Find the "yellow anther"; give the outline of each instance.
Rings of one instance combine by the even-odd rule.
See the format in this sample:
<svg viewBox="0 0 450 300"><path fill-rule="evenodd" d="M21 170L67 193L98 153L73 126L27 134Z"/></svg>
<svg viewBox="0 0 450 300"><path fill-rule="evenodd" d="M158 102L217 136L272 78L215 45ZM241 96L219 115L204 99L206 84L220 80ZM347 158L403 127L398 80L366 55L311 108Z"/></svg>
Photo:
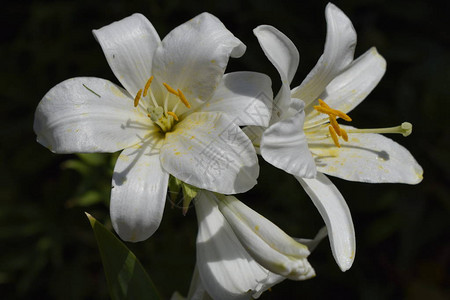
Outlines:
<svg viewBox="0 0 450 300"><path fill-rule="evenodd" d="M171 116L177 121L179 120L177 116L174 112L170 111L168 111L167 114Z"/></svg>
<svg viewBox="0 0 450 300"><path fill-rule="evenodd" d="M348 135L346 131L342 128L340 128L341 132L341 135L344 140L344 141L348 142Z"/></svg>
<svg viewBox="0 0 450 300"><path fill-rule="evenodd" d="M154 76L151 76L148 80L144 88L143 95L145 97L146 97L148 90L154 78Z"/></svg>
<svg viewBox="0 0 450 300"><path fill-rule="evenodd" d="M331 126L329 126L329 131L334 143L337 147L340 147L339 140L338 142L338 137L333 127Z"/></svg>
<svg viewBox="0 0 450 300"><path fill-rule="evenodd" d="M139 103L140 97L141 99L142 89L140 89L137 93L134 100L134 107L137 107Z"/></svg>
<svg viewBox="0 0 450 300"><path fill-rule="evenodd" d="M168 91L168 92L173 94L177 96L179 96L178 92L171 87L166 83L163 83L163 84Z"/></svg>
<svg viewBox="0 0 450 300"><path fill-rule="evenodd" d="M318 101L320 105L321 106L325 108L327 108L331 109L322 99L318 99Z"/></svg>
<svg viewBox="0 0 450 300"><path fill-rule="evenodd" d="M334 115L330 115L329 118L331 126L333 127L338 136L341 136L341 130L339 124L338 124L335 116Z"/></svg>
<svg viewBox="0 0 450 300"><path fill-rule="evenodd" d="M189 102L188 102L186 98L182 92L182 91L178 89L178 94L179 98L184 105L188 108L190 108L191 107Z"/></svg>
<svg viewBox="0 0 450 300"><path fill-rule="evenodd" d="M349 116L342 112L338 110L337 110L322 106L314 106L314 110L315 109L320 112L325 114L337 116L349 122L353 120L349 117Z"/></svg>
<svg viewBox="0 0 450 300"><path fill-rule="evenodd" d="M317 105L319 106L314 106L314 110L315 108L318 112L330 115L335 115L332 109L330 108L328 108L323 106Z"/></svg>
<svg viewBox="0 0 450 300"><path fill-rule="evenodd" d="M333 110L337 116L338 116L346 121L350 122L351 121L353 120L346 114L338 110Z"/></svg>
<svg viewBox="0 0 450 300"><path fill-rule="evenodd" d="M319 104L318 106L314 106L314 110L315 109L320 112L325 114L337 116L349 122L353 120L346 114L341 111L333 109L326 104L322 99L318 99Z"/></svg>

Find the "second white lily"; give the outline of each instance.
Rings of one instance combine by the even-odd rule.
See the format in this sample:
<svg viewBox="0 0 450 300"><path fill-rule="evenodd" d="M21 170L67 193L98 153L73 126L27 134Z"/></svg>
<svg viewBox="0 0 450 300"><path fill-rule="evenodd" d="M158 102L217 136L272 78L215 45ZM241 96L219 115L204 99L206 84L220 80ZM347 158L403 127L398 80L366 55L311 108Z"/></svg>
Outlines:
<svg viewBox="0 0 450 300"><path fill-rule="evenodd" d="M326 6L327 34L324 52L313 69L299 86L291 90L289 86L296 72L299 61L298 51L292 41L274 27L266 25L257 27L254 31L265 54L279 72L283 86L275 99L276 107L272 115L271 124L263 133L259 142L260 152L264 159L273 165L295 176L305 189L323 217L328 228L332 249L336 260L343 271L349 269L352 264L356 251L353 224L348 207L339 191L323 173L349 180L374 183L383 182L391 182L415 184L422 180L423 170L410 153L403 146L377 133L400 133L405 136L411 133L411 124L405 123L397 127L378 129L358 129L348 126L338 125L337 119L351 120L347 113L357 106L375 87L385 73L386 62L374 47L357 59L353 60L354 51L356 44L356 33L351 22L343 12L331 3Z"/></svg>

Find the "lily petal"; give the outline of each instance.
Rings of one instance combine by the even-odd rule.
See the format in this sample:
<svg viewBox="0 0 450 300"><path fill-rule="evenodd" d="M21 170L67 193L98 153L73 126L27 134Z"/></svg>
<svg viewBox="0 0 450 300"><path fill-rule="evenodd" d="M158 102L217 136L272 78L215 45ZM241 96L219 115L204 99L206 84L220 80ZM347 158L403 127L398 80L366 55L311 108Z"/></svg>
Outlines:
<svg viewBox="0 0 450 300"><path fill-rule="evenodd" d="M212 300L212 299L208 294L205 289L201 280L200 277L197 265L196 263L194 270L191 281L187 298L187 300ZM184 298L180 298L180 300L182 299ZM171 299L174 300L176 299Z"/></svg>
<svg viewBox="0 0 450 300"><path fill-rule="evenodd" d="M69 79L55 86L43 97L36 110L34 124L34 130L37 135L37 141L55 153L92 152L115 152L138 143L152 130L152 126L145 115L133 107L133 101L125 90L107 80L87 77Z"/></svg>
<svg viewBox="0 0 450 300"><path fill-rule="evenodd" d="M199 110L205 112L211 111L219 112L223 112L239 126L251 125L264 126L268 126L271 115L273 97L270 78L265 74L253 72L232 72L224 75L211 100L204 104Z"/></svg>
<svg viewBox="0 0 450 300"><path fill-rule="evenodd" d="M349 209L342 195L333 183L322 173L318 172L316 178L311 179L296 177L311 199L319 211L326 224L329 236L332 252L335 259L342 271L348 270L351 266L355 256L356 248L354 227Z"/></svg>
<svg viewBox="0 0 450 300"><path fill-rule="evenodd" d="M195 201L196 210L199 227L197 238L197 264L200 277L204 287L213 299L249 299L251 295L258 296L266 289L270 287L267 283L275 284L283 279L281 276L272 276L272 273L260 266L247 252L243 247L219 209L213 194L209 192L200 191Z"/></svg>
<svg viewBox="0 0 450 300"><path fill-rule="evenodd" d="M221 80L228 62L230 56L235 57L241 57L245 51L245 45L230 32L225 27L216 17L208 13L203 13L172 30L163 40L161 45L156 51L153 61L153 74L160 83L164 82L176 89L180 89L189 101L193 108L205 101L210 99Z"/></svg>
<svg viewBox="0 0 450 300"><path fill-rule="evenodd" d="M343 12L333 4L329 3L326 7L325 13L327 22L327 33L324 52L315 66L310 72L300 86L292 90L292 97L298 98L304 101L307 106L318 97L325 89L328 84L353 61L354 52L356 44L356 33L351 22Z"/></svg>
<svg viewBox="0 0 450 300"><path fill-rule="evenodd" d="M380 134L362 133L351 133L353 127L347 126L340 126L348 132L349 141L342 143L340 148L336 147L332 141L325 140L320 142L309 144L310 148L314 155L317 162L317 168L321 172L347 180L374 183L397 183L418 184L423 178L423 170L408 150L392 140Z"/></svg>
<svg viewBox="0 0 450 300"><path fill-rule="evenodd" d="M290 117L280 121L270 126L262 135L260 148L261 154L265 160L276 167L281 169L295 176L313 178L316 174L316 166L313 158L308 146L306 136L303 130L303 126L305 115L303 107L299 107L297 113Z"/></svg>
<svg viewBox="0 0 450 300"><path fill-rule="evenodd" d="M244 247L255 260L265 268L273 272L281 275L293 280L304 280L312 277L316 274L306 258L310 253L307 247L297 242L274 224L232 196L223 196L218 202L220 210Z"/></svg>
<svg viewBox="0 0 450 300"><path fill-rule="evenodd" d="M134 97L140 88L141 90L151 75L153 54L161 42L159 36L153 26L146 17L140 14L134 14L121 20L93 31L95 37L101 46L108 63L116 77L129 93Z"/></svg>
<svg viewBox="0 0 450 300"><path fill-rule="evenodd" d="M272 26L266 25L261 25L254 29L253 31L259 42L262 49L267 57L275 67L279 73L281 78L282 86L276 98L277 109L282 113L290 106L290 84L297 70L299 62L299 54L297 49L291 40L281 32Z"/></svg>
<svg viewBox="0 0 450 300"><path fill-rule="evenodd" d="M328 234L326 226L325 226L321 228L313 239L295 238L293 239L302 244L303 244L308 247L308 250L312 252L318 245Z"/></svg>
<svg viewBox="0 0 450 300"><path fill-rule="evenodd" d="M261 154L260 151L261 138L266 128L265 127L257 126L247 126L241 129L243 130L243 131L248 137L251 141L254 147L257 154Z"/></svg>
<svg viewBox="0 0 450 300"><path fill-rule="evenodd" d="M142 241L148 238L156 231L160 224L165 204L169 174L162 169L159 156L157 151L153 150L147 145L142 145L142 147L130 148L124 150L120 155L116 163L113 176L110 209L112 224L115 230L122 240L134 242Z"/></svg>
<svg viewBox="0 0 450 300"><path fill-rule="evenodd" d="M362 102L375 87L383 76L386 70L386 61L377 51L374 47L367 51L352 63L349 68L336 77L326 88L324 92L319 97L332 108L339 110L345 113L349 112ZM312 105L319 105L315 100L305 110L307 117L305 124L305 128L311 127L328 121L328 115L316 113Z"/></svg>
<svg viewBox="0 0 450 300"><path fill-rule="evenodd" d="M198 112L189 115L177 124L172 132L166 133L165 143L161 149L161 161L165 170L180 180L196 187L224 194L231 194L244 192L254 187L259 172L259 168L256 154L250 140L237 125L224 114L212 112Z"/></svg>

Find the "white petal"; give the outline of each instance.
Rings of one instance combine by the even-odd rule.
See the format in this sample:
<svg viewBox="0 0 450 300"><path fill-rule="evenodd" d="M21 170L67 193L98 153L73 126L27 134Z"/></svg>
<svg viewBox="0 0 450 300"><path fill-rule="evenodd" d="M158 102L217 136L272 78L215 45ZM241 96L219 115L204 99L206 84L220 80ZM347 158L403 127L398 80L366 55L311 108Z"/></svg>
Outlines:
<svg viewBox="0 0 450 300"><path fill-rule="evenodd" d="M255 260L264 267L272 272L279 274L293 280L304 280L312 277L316 274L306 258L309 254L307 247L297 242L271 222L245 205L234 197L229 196L220 198L218 202L220 210L244 247Z"/></svg>
<svg viewBox="0 0 450 300"><path fill-rule="evenodd" d="M257 126L247 126L241 129L243 130L243 131L248 137L251 141L254 147L257 154L260 154L260 147L262 134L263 134L266 128L265 127Z"/></svg>
<svg viewBox="0 0 450 300"><path fill-rule="evenodd" d="M153 54L161 42L159 36L151 23L142 14L133 14L133 15L93 31L94 36L100 44L102 48L109 65L116 77L131 95L135 96L139 89L143 89L147 81L151 75Z"/></svg>
<svg viewBox="0 0 450 300"><path fill-rule="evenodd" d="M297 49L290 39L281 32L272 26L266 25L261 25L254 29L253 31L259 42L264 52L267 57L275 67L279 73L282 81L282 86L278 95L276 96L278 109L282 112L289 107L290 99L290 84L297 70L299 62L299 54Z"/></svg>
<svg viewBox="0 0 450 300"><path fill-rule="evenodd" d="M125 90L106 80L97 78L80 77L69 79L53 87L44 97L39 104L35 113L34 128L38 142L56 153L91 152L115 152L140 142L152 128L145 114L133 107L133 101Z"/></svg>
<svg viewBox="0 0 450 300"><path fill-rule="evenodd" d="M382 56L380 56L375 48L371 48L352 63L350 67L333 80L326 88L323 94L319 97L331 107L341 111L347 113L353 109L364 100L367 96L375 87L384 75L386 68L386 62ZM305 110L307 117L305 124L305 128L323 123L328 120L328 115L324 114L320 114L314 111L313 105L318 105L315 100Z"/></svg>
<svg viewBox="0 0 450 300"><path fill-rule="evenodd" d="M230 32L225 27L215 16L207 13L203 13L172 30L163 40L161 47L158 48L153 59L153 72L155 79L161 83L165 82L174 88L182 91L193 107L211 98L215 89L221 80L228 62L229 56L238 57L242 55L245 51L245 45Z"/></svg>
<svg viewBox="0 0 450 300"><path fill-rule="evenodd" d="M292 91L292 96L304 100L307 106L318 97L324 91L326 86L341 72L352 62L356 43L356 33L351 22L343 12L333 4L329 3L326 8L327 34L324 52L315 66L310 72L300 86L296 88Z"/></svg>
<svg viewBox="0 0 450 300"><path fill-rule="evenodd" d="M121 238L126 241L136 242L145 240L153 234L159 226L162 216L165 204L169 174L162 169L159 156L158 151L144 144L142 147L135 147L124 150L118 158L114 171L112 185L110 209L112 223L115 230Z"/></svg>
<svg viewBox="0 0 450 300"><path fill-rule="evenodd" d="M256 154L251 142L239 127L222 113L206 112L197 112L190 115L178 123L173 131L166 134L165 142L161 150L161 159L164 169L177 178L196 187L224 194L231 194L245 192L254 186L259 172L259 168Z"/></svg>
<svg viewBox="0 0 450 300"><path fill-rule="evenodd" d="M208 111L223 112L239 126L252 125L263 126L267 127L271 116L272 104L273 98L270 78L265 74L253 72L232 72L224 75L212 98L199 109L201 111Z"/></svg>
<svg viewBox="0 0 450 300"><path fill-rule="evenodd" d="M303 109L300 109L294 116L287 118L276 123L269 127L264 133L261 139L261 146L260 148L261 154L265 160L276 167L281 169L293 175L308 178L313 178L316 173L316 166L308 146L305 134L303 130L303 124L305 115Z"/></svg>
<svg viewBox="0 0 450 300"><path fill-rule="evenodd" d="M310 179L296 177L311 199L321 215L326 225L334 258L342 271L348 270L351 266L355 256L356 248L354 227L349 209L342 195L333 183L324 175L318 172L316 178Z"/></svg>
<svg viewBox="0 0 450 300"><path fill-rule="evenodd" d="M296 240L298 242L307 246L309 251L312 252L318 245L328 234L326 226L325 226L321 228L313 239L295 238L293 239Z"/></svg>
<svg viewBox="0 0 450 300"><path fill-rule="evenodd" d="M318 170L324 173L344 179L354 181L374 183L397 183L418 184L423 178L423 170L408 150L392 140L379 134L359 133L351 133L353 127L347 126L340 126L348 132L349 142L342 141L340 148L336 147L332 141L327 139L320 142L310 143L309 146L316 159Z"/></svg>
<svg viewBox="0 0 450 300"><path fill-rule="evenodd" d="M199 270L199 274L204 287L212 298L217 300L224 299L249 299L252 294L257 293L258 296L263 291L262 288L270 288L267 284L268 279L273 285L280 280L280 276L272 276L270 272L255 262L243 247L220 211L215 200L215 196L211 193L201 191L198 195L195 201L196 210L199 227L197 238L197 265Z"/></svg>

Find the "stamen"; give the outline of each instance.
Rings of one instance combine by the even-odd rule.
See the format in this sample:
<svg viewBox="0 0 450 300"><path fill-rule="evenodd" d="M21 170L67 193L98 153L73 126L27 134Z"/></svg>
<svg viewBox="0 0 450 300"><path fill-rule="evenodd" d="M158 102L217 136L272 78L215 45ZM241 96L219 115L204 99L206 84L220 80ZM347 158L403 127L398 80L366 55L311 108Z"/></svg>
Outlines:
<svg viewBox="0 0 450 300"><path fill-rule="evenodd" d="M338 110L333 109L328 107L320 106L314 106L314 110L315 109L320 112L325 114L337 116L349 122L353 120L349 117L349 116L342 112Z"/></svg>
<svg viewBox="0 0 450 300"><path fill-rule="evenodd" d="M176 91L166 83L163 83L163 84L168 91L168 92L173 94L177 96L179 96L178 92Z"/></svg>
<svg viewBox="0 0 450 300"><path fill-rule="evenodd" d="M329 119L330 121L331 126L333 127L338 136L341 136L341 129L338 123L337 122L336 117L334 115L330 115Z"/></svg>
<svg viewBox="0 0 450 300"><path fill-rule="evenodd" d="M191 108L190 103L189 103L184 95L181 90L178 89L178 94L179 98L184 105L188 108Z"/></svg>
<svg viewBox="0 0 450 300"><path fill-rule="evenodd" d="M397 133L401 134L405 137L406 137L412 133L412 124L408 122L405 122L401 124L401 125L393 127L384 128L364 129L356 129L358 128L350 129L347 131L350 133L385 133L383 134L390 133Z"/></svg>
<svg viewBox="0 0 450 300"><path fill-rule="evenodd" d="M342 128L340 128L341 131L341 135L344 140L344 141L348 142L348 136L346 131Z"/></svg>
<svg viewBox="0 0 450 300"><path fill-rule="evenodd" d="M321 106L325 108L327 108L331 109L322 99L318 99L318 101L320 105Z"/></svg>
<svg viewBox="0 0 450 300"><path fill-rule="evenodd" d="M338 142L338 137L333 127L331 126L329 126L329 131L334 143L337 147L340 147L339 140Z"/></svg>
<svg viewBox="0 0 450 300"><path fill-rule="evenodd" d="M137 107L139 103L140 97L141 99L142 89L140 89L137 93L135 98L134 101L134 107Z"/></svg>
<svg viewBox="0 0 450 300"><path fill-rule="evenodd" d="M147 95L148 90L154 78L154 76L151 76L147 82L144 88L143 95L143 97L146 97Z"/></svg>
<svg viewBox="0 0 450 300"><path fill-rule="evenodd" d="M168 111L167 114L171 116L177 121L179 120L177 116L174 112L170 111Z"/></svg>

